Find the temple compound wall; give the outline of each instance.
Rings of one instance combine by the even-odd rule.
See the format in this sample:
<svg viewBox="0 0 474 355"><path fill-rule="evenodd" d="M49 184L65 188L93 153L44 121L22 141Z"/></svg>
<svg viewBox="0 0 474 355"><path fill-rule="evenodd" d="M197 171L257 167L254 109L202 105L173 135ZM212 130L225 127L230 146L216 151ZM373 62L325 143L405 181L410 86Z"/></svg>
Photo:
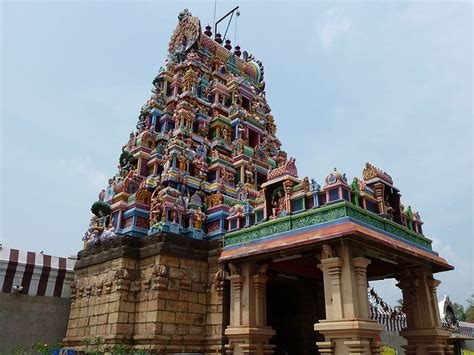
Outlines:
<svg viewBox="0 0 474 355"><path fill-rule="evenodd" d="M30 349L33 344L39 342L49 344L53 344L61 342L65 334L69 316L70 300L66 298L52 297L35 297L26 295L6 293L0 292L0 354L11 354L14 349L21 348Z"/></svg>
<svg viewBox="0 0 474 355"><path fill-rule="evenodd" d="M388 345L393 349L399 353L397 354L404 354L404 350L403 346L407 345L407 343L405 339L399 335L399 332L395 331L387 331L385 330L380 333L381 342L385 345Z"/></svg>
<svg viewBox="0 0 474 355"><path fill-rule="evenodd" d="M89 249L79 254L80 258L76 268L76 282L72 286L71 314L65 343L77 349L84 349L83 339L89 337L102 337L106 345L128 344L136 348L170 353L177 352L214 352L222 347L224 330L227 322L226 296L223 291L223 276L217 261L219 254L218 243L190 239L170 234L160 234L141 239L131 238L116 239L102 245L99 250Z"/></svg>
<svg viewBox="0 0 474 355"><path fill-rule="evenodd" d="M12 354L15 348L30 349L33 344L38 342L52 344L61 342L65 335L69 316L70 303L69 285L73 278L73 269L75 260L69 258L57 257L39 253L9 248L0 244L0 354Z"/></svg>

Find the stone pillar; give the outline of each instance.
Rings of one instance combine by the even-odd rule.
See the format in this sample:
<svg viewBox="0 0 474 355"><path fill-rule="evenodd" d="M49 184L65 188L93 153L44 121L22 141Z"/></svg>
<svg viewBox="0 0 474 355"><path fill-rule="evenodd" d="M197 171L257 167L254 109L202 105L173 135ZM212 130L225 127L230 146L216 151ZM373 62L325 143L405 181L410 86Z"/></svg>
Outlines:
<svg viewBox="0 0 474 355"><path fill-rule="evenodd" d="M230 313L230 324L225 331L230 343L226 346L226 354L238 355L243 354L261 355L268 354L272 354L274 346L269 344L269 341L275 333L270 327L266 326L266 283L268 279L265 275L267 266L261 266L258 268L254 263L249 262L238 265L229 264L231 275L229 278L231 282Z"/></svg>
<svg viewBox="0 0 474 355"><path fill-rule="evenodd" d="M322 254L320 258L321 264L317 266L323 271L325 301L326 307L326 319L314 325L314 329L325 336L325 341L316 343L320 353L325 354L343 355L348 354L380 354L381 344L376 340L383 327L369 318L366 268L370 264L370 260L360 257L353 258L351 244L345 244L337 249L337 255L329 245L324 245Z"/></svg>
<svg viewBox="0 0 474 355"><path fill-rule="evenodd" d="M440 282L434 279L430 270L420 267L404 270L397 275L398 284L396 285L402 290L403 298L403 308L407 318L408 327L399 333L406 339L408 343L405 347L407 355L449 355L453 354L453 346L448 345L448 340L451 334L451 332L441 327L441 324L437 302L436 289Z"/></svg>
<svg viewBox="0 0 474 355"><path fill-rule="evenodd" d="M259 270L257 274L253 276L253 280L255 295L255 324L258 326L266 326L266 284L268 280L268 276L265 275L266 270L268 265L263 265Z"/></svg>
<svg viewBox="0 0 474 355"><path fill-rule="evenodd" d="M229 278L231 283L231 294L230 305L231 303L230 310L231 314L230 315L230 325L240 325L242 322L242 318L241 314L242 310L242 291L243 285L245 278L239 274L236 266L234 272Z"/></svg>
<svg viewBox="0 0 474 355"><path fill-rule="evenodd" d="M220 249L213 249L210 253L208 258L209 270L209 274L211 285L211 291L207 295L206 330L206 347L204 353L209 354L223 354L227 343L227 339L224 334L225 326L229 324L230 308L230 301L229 297L230 293L228 280L229 278L224 265L218 264L218 258L220 254Z"/></svg>
<svg viewBox="0 0 474 355"><path fill-rule="evenodd" d="M353 263L356 282L358 292L359 296L359 306L360 316L363 318L368 319L370 318L368 297L364 297L361 295L367 294L368 280L367 282L366 270L369 264L370 264L370 260L361 257L357 257L352 259Z"/></svg>

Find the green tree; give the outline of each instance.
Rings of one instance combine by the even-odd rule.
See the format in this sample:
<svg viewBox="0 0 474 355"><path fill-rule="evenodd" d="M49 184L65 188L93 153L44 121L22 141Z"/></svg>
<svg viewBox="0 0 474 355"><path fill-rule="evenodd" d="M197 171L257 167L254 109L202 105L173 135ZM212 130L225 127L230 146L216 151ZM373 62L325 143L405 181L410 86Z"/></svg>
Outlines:
<svg viewBox="0 0 474 355"><path fill-rule="evenodd" d="M474 295L473 293L467 301L468 302L468 306L465 312L465 320L468 322L474 322Z"/></svg>
<svg viewBox="0 0 474 355"><path fill-rule="evenodd" d="M453 303L453 306L456 317L458 321L465 321L466 319L466 313L463 306L462 305L457 303Z"/></svg>

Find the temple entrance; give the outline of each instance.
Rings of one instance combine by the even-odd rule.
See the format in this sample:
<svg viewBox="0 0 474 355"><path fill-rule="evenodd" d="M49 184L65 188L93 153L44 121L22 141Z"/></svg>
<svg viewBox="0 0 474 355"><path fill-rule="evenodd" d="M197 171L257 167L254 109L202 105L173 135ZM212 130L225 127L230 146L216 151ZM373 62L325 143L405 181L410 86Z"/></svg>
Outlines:
<svg viewBox="0 0 474 355"><path fill-rule="evenodd" d="M307 355L319 354L315 345L317 341L322 341L324 338L314 331L314 325L320 319L325 319L323 286L321 281L290 275L281 274L271 272L269 280L267 284L267 323L276 331L276 335L271 339L270 343L276 345L275 350L275 355L292 355L296 354Z"/></svg>

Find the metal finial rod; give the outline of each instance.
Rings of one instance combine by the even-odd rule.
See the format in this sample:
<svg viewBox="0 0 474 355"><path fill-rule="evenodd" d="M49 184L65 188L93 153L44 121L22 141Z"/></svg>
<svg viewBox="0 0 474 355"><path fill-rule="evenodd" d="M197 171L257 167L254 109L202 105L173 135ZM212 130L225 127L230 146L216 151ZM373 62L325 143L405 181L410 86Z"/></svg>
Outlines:
<svg viewBox="0 0 474 355"><path fill-rule="evenodd" d="M239 6L236 6L235 8L230 11L225 15L221 18L215 23L214 34L217 34L217 27L219 23L227 17L232 14L238 9L239 9Z"/></svg>
<svg viewBox="0 0 474 355"><path fill-rule="evenodd" d="M225 42L226 37L230 24L231 24L234 13L232 13L228 23L223 37L223 38Z"/></svg>
<svg viewBox="0 0 474 355"><path fill-rule="evenodd" d="M216 20L216 16L217 4L217 0L215 0L214 5L214 11L213 22L213 26L215 26Z"/></svg>

